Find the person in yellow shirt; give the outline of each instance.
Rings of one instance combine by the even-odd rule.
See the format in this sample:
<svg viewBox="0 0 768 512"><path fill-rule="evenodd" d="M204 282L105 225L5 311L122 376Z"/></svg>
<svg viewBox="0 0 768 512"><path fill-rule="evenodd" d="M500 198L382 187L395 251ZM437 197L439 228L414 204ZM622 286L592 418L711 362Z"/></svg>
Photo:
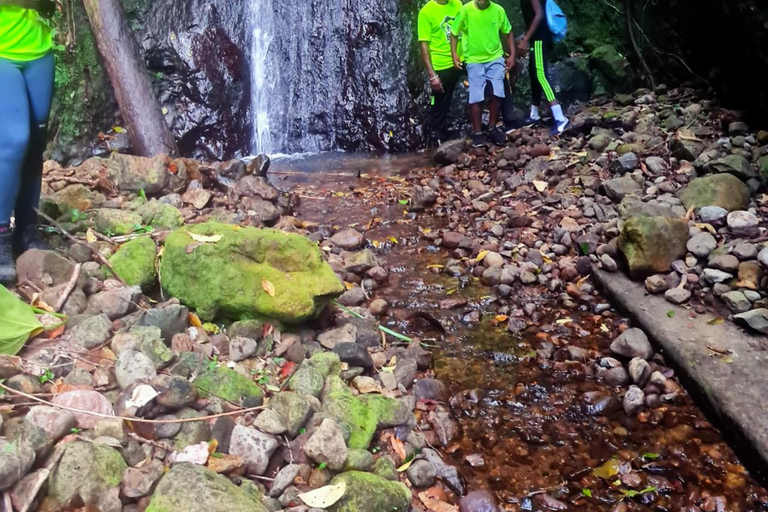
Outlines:
<svg viewBox="0 0 768 512"><path fill-rule="evenodd" d="M418 38L420 45L421 57L429 78L432 94L431 107L428 122L429 128L435 141L439 144L449 139L448 128L448 118L454 92L463 72L454 68L451 52L450 41L450 32L452 24L462 6L462 2L458 0L430 0L420 11L418 17Z"/></svg>
<svg viewBox="0 0 768 512"><path fill-rule="evenodd" d="M46 128L52 103L54 80L54 65L51 29L46 21L56 9L52 0L0 0L0 282L11 283L16 280L15 257L29 249L45 248L37 229L37 210L41 192L43 156L46 140ZM15 228L11 230L11 216L15 216Z"/></svg>

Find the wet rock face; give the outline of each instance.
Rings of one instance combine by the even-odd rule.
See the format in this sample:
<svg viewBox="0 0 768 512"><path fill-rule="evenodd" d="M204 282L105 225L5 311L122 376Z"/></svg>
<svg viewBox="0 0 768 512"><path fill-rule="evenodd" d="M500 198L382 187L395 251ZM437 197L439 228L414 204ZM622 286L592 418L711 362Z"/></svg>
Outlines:
<svg viewBox="0 0 768 512"><path fill-rule="evenodd" d="M415 147L416 129L408 118L420 115L411 91L420 92L423 83L422 70L411 65L404 66L403 62L416 63L417 50L415 36L418 2L394 0L350 5L346 0L328 0L307 2L268 2L273 11L264 14L265 19L272 18L271 28L274 38L270 46L267 66L269 78L269 108L272 136L268 144L272 149L284 152L316 151L338 148L349 150L403 150Z"/></svg>
<svg viewBox="0 0 768 512"><path fill-rule="evenodd" d="M250 101L250 26L249 3L244 0L196 0L185 2L163 0L152 3L141 17L142 23L136 34L151 73L157 77L156 90L163 106L167 111L166 118L179 143L183 155L216 159L226 159L250 153L251 128Z"/></svg>

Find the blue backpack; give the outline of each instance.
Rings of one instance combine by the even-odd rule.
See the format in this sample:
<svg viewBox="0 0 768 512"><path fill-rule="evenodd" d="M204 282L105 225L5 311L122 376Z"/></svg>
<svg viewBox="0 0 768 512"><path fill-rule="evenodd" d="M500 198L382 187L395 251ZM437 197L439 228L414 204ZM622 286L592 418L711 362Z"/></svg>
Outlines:
<svg viewBox="0 0 768 512"><path fill-rule="evenodd" d="M567 31L567 19L561 8L559 6L554 0L547 0L545 9L547 22L555 42L560 42L566 37Z"/></svg>

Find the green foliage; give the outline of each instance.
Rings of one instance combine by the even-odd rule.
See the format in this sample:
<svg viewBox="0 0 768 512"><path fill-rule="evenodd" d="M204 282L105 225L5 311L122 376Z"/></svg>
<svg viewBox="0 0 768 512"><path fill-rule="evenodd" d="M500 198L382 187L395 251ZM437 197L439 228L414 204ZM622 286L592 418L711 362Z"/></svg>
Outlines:
<svg viewBox="0 0 768 512"><path fill-rule="evenodd" d="M43 327L30 306L20 300L5 287L0 284L0 324L2 328L0 332L0 354L13 355L17 354L29 339L43 331Z"/></svg>

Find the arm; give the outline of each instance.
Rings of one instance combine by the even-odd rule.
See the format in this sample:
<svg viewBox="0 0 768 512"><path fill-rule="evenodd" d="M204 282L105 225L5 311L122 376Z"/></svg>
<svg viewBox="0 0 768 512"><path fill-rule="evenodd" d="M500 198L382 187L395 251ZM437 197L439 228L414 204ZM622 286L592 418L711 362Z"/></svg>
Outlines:
<svg viewBox="0 0 768 512"><path fill-rule="evenodd" d="M530 26L520 42L518 48L522 51L520 52L527 50L531 38L543 20L544 18L544 12L539 0L530 0L535 14L534 18Z"/></svg>
<svg viewBox="0 0 768 512"><path fill-rule="evenodd" d="M503 36L502 40L506 47L509 55L506 60L506 67L508 71L515 67L516 63L516 50L514 42L514 35L512 31Z"/></svg>
<svg viewBox="0 0 768 512"><path fill-rule="evenodd" d="M443 90L442 84L440 78L435 71L432 64L430 50L430 44L426 41L420 41L420 51L422 60L429 77L430 84L434 92L442 92Z"/></svg>
<svg viewBox="0 0 768 512"><path fill-rule="evenodd" d="M462 64L460 59L458 56L458 39L452 32L450 36L451 48L451 52L453 60L454 66L457 69L462 69Z"/></svg>

